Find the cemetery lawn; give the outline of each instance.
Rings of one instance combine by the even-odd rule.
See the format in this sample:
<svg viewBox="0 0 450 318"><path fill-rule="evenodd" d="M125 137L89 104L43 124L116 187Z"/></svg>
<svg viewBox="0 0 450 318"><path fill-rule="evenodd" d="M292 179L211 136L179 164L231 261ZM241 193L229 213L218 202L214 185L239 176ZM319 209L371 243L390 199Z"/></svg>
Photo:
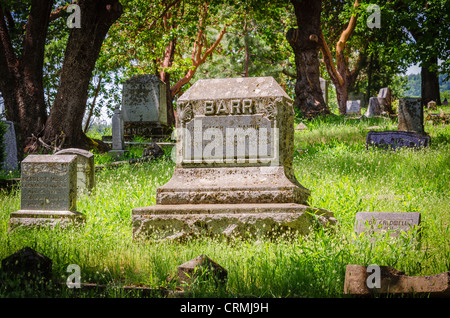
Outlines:
<svg viewBox="0 0 450 318"><path fill-rule="evenodd" d="M310 205L333 211L339 223L332 231L317 230L307 237L256 238L247 240L216 238L201 238L178 242L132 241L131 212L133 208L155 204L156 188L171 179L174 165L169 156L153 161L105 168L96 172L96 192L78 199L78 210L86 215L86 224L83 228L43 230L22 230L8 231L9 214L20 208L20 187L9 193L0 192L0 260L27 246L52 259L55 282L65 283L69 274L66 270L69 264L78 264L81 269L81 282L105 284L111 286L99 296L80 291L79 296L105 297L136 297L136 295L113 287L122 286L142 286L171 289L177 288L177 266L200 255L206 255L229 271L226 289L215 290L212 285L195 284L191 290L194 297L344 297L343 290L346 264L368 265L373 264L392 266L410 276L432 275L450 270L450 125L425 123L425 129L432 139L430 148L418 150L385 151L365 148L365 140L369 127L378 126L377 130L397 130L397 122L381 118L360 120L335 117L304 122L309 129L295 132L294 167L299 183L311 190ZM422 228L420 240L405 235L397 239L382 238L372 241L353 232L355 214L360 211L421 212ZM67 289L55 287L51 289L15 288L8 290L1 284L0 297L69 297ZM96 165L103 164L109 160L105 155L96 155ZM142 149L137 147L132 150L132 156L138 156Z"/></svg>

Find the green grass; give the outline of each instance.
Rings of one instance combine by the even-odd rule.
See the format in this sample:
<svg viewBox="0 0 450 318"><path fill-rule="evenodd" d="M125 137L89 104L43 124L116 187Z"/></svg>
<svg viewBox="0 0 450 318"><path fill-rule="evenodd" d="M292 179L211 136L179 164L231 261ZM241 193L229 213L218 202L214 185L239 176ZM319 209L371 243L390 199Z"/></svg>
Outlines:
<svg viewBox="0 0 450 318"><path fill-rule="evenodd" d="M193 291L195 296L309 297L343 297L345 266L349 264L367 265L372 264L393 266L409 275L431 275L450 270L450 186L450 126L426 124L425 128L432 138L431 147L419 151L405 149L397 151L367 150L364 145L368 127L380 126L382 130L396 130L396 122L379 118L361 121L334 117L305 122L309 130L295 132L295 149L304 149L294 154L294 166L298 181L311 190L310 205L333 211L339 223L333 231L318 230L305 237L268 239L230 240L218 238L197 238L183 243L139 241L132 241L131 212L133 208L155 204L156 188L166 183L171 177L175 165L167 157L154 161L103 169L96 172L96 191L90 195L78 199L78 210L86 215L86 225L81 228L68 229L8 231L9 213L20 208L20 188L8 193L0 193L0 260L26 245L53 259L54 280L64 282L69 275L66 271L68 264L78 264L81 268L82 281L116 285L133 285L173 289L178 283L176 279L177 266L202 254L206 255L228 270L227 290L199 287ZM421 212L423 228L420 245L406 236L396 239L382 237L375 241L355 236L353 229L355 214L359 211ZM64 291L42 291L18 289L11 291L0 289L0 297L46 296L68 297ZM134 297L111 288L108 294L117 297ZM96 165L108 161L100 155L96 155ZM131 153L138 157L143 148L134 148Z"/></svg>

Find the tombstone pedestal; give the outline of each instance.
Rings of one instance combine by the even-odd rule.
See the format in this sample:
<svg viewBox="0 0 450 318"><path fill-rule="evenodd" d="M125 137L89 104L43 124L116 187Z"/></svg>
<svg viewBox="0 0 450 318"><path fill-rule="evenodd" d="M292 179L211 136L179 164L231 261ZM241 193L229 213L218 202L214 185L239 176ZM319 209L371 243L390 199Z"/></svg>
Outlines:
<svg viewBox="0 0 450 318"><path fill-rule="evenodd" d="M310 207L307 203L310 192L297 181L292 167L294 144L294 115L291 100L272 77L244 78L198 80L177 102L177 163L171 180L157 189L155 206L134 208L132 213L133 235L137 237L142 235L162 238L183 233L193 232L205 234L244 235L253 234L262 235L280 231L291 231L306 235L314 222L314 214L325 224L336 222L331 212Z"/></svg>
<svg viewBox="0 0 450 318"><path fill-rule="evenodd" d="M63 226L75 222L83 222L84 217L80 212L76 211L77 187L77 155L30 155L21 163L21 209L10 214L10 228L12 229L18 226L54 226L58 224Z"/></svg>

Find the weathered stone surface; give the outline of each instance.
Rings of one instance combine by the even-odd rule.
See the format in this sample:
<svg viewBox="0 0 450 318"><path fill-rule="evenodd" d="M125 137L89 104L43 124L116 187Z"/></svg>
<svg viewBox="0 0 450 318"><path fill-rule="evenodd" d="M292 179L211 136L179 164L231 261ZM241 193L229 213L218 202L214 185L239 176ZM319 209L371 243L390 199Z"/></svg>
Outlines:
<svg viewBox="0 0 450 318"><path fill-rule="evenodd" d="M365 117L370 118L374 117L375 116L380 116L382 113L382 109L379 102L379 98L375 97L371 97L369 100L369 105L365 114L364 115Z"/></svg>
<svg viewBox="0 0 450 318"><path fill-rule="evenodd" d="M6 171L14 170L18 169L18 157L16 139L15 131L13 122L4 120L1 122L7 126L6 133L1 141L2 143L3 141L6 156L1 168Z"/></svg>
<svg viewBox="0 0 450 318"><path fill-rule="evenodd" d="M196 280L201 279L205 280L212 279L217 285L226 283L228 273L227 270L220 265L215 262L205 255L201 255L179 266L178 267L178 275L180 283L191 284Z"/></svg>
<svg viewBox="0 0 450 318"><path fill-rule="evenodd" d="M69 148L58 151L55 155L77 155L77 185L78 195L85 194L94 189L95 185L95 171L94 154L86 150L77 148Z"/></svg>
<svg viewBox="0 0 450 318"><path fill-rule="evenodd" d="M436 110L437 108L437 103L435 101L431 101L427 103L427 108L432 110Z"/></svg>
<svg viewBox="0 0 450 318"><path fill-rule="evenodd" d="M391 237L397 237L402 232L406 233L410 231L419 230L421 219L421 214L418 212L403 212L405 213L397 212L357 212L355 218L355 232L358 234L365 233L370 235L374 233L381 234L388 232Z"/></svg>
<svg viewBox="0 0 450 318"><path fill-rule="evenodd" d="M366 138L366 147L371 146L375 146L379 148L386 149L392 149L394 150L401 147L418 148L425 147L429 146L431 139L429 136L417 134L412 132L398 131L369 131Z"/></svg>
<svg viewBox="0 0 450 318"><path fill-rule="evenodd" d="M21 170L21 210L12 212L10 216L10 227L14 227L20 225L52 225L60 223L67 223L74 220L79 221L83 218L82 214L76 211L77 189L77 155L29 155L26 159L22 161Z"/></svg>
<svg viewBox="0 0 450 318"><path fill-rule="evenodd" d="M150 236L155 239L161 239L182 233L191 233L201 235L219 235L241 237L259 237L293 233L294 234L306 235L310 232L316 221L324 227L336 225L336 220L331 212L325 210L297 204L282 204L268 203L266 204L193 204L171 205L158 205L133 209L133 234L136 239L142 236Z"/></svg>
<svg viewBox="0 0 450 318"><path fill-rule="evenodd" d="M344 294L362 297L374 295L401 295L439 297L450 297L450 272L445 272L429 276L406 276L405 273L388 266L380 266L380 282L379 286L369 285L373 288L369 288L367 283L368 278L372 283L372 277L368 277L373 275L373 271L364 266L358 265L347 265L346 270L344 286Z"/></svg>
<svg viewBox="0 0 450 318"><path fill-rule="evenodd" d="M424 135L425 133L423 123L423 110L420 98L399 98L398 115L398 131L404 131L411 132Z"/></svg>
<svg viewBox="0 0 450 318"><path fill-rule="evenodd" d="M306 125L303 123L299 123L295 128L295 130L306 130L308 129Z"/></svg>
<svg viewBox="0 0 450 318"><path fill-rule="evenodd" d="M320 87L322 92L325 103L326 104L328 105L329 99L329 89L330 81L328 80L322 79L324 78L319 78L320 83Z"/></svg>
<svg viewBox="0 0 450 318"><path fill-rule="evenodd" d="M164 151L163 150L157 143L153 142L144 149L142 157L146 157L159 158L163 156L164 155Z"/></svg>
<svg viewBox="0 0 450 318"><path fill-rule="evenodd" d="M154 75L140 75L131 78L124 83L122 95L122 113L124 124L124 133L125 137L130 137L139 136L149 138L155 137L160 138L167 137L169 129L167 126L167 110L166 91L165 84L158 78Z"/></svg>
<svg viewBox="0 0 450 318"><path fill-rule="evenodd" d="M359 100L348 100L347 103L346 113L349 114L360 114L361 112L361 101Z"/></svg>
<svg viewBox="0 0 450 318"><path fill-rule="evenodd" d="M381 109L386 112L393 113L392 106L392 93L390 88L388 87L384 87L386 88L381 88L378 95L378 99Z"/></svg>
<svg viewBox="0 0 450 318"><path fill-rule="evenodd" d="M294 146L294 113L291 100L272 77L239 78L199 80L177 100L177 135L176 164L172 179L156 190L156 205L132 209L133 237L149 235L159 239L176 236L182 233L218 234L244 236L254 233L261 235L290 231L307 234L315 218L308 211L322 216L318 218L325 223L335 223L332 212L309 208L307 202L310 192L297 181L292 166Z"/></svg>

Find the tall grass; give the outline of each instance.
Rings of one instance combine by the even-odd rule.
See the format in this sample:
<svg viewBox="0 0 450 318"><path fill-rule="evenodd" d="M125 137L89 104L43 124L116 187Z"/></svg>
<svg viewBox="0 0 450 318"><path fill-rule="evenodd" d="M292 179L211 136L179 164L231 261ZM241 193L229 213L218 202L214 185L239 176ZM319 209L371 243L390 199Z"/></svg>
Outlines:
<svg viewBox="0 0 450 318"><path fill-rule="evenodd" d="M197 290L195 296L311 297L342 297L346 264L376 264L393 266L409 275L429 275L450 270L450 200L449 196L450 164L450 128L444 125L437 126L425 125L432 138L432 144L428 149L389 151L365 148L365 137L369 126L378 126L386 130L396 129L396 123L383 119L358 121L337 117L306 122L308 130L295 132L296 151L294 158L294 168L299 182L311 190L310 205L333 211L339 223L332 232L320 229L305 237L289 238L285 237L225 240L220 238L198 238L181 243L165 241L132 241L131 212L133 208L155 204L156 189L170 179L175 165L167 157L150 162L127 164L112 168L106 168L96 172L96 189L92 194L79 197L77 205L78 210L86 215L86 223L82 228L8 231L9 213L20 208L20 189L0 193L0 259L4 258L26 245L53 259L54 280L64 282L68 275L66 269L69 264L78 264L81 268L82 281L114 285L133 285L172 289L180 283L176 280L177 266L202 254L207 255L228 270L227 290L219 292L213 289ZM396 239L381 237L375 241L353 234L354 216L359 211L421 212L423 228L420 244L406 236ZM0 288L0 295L4 297L24 296L24 291L7 291ZM110 292L115 297L134 297L116 292ZM63 291L52 296L67 297ZM97 164L103 160L96 155ZM134 149L136 155L143 149Z"/></svg>

